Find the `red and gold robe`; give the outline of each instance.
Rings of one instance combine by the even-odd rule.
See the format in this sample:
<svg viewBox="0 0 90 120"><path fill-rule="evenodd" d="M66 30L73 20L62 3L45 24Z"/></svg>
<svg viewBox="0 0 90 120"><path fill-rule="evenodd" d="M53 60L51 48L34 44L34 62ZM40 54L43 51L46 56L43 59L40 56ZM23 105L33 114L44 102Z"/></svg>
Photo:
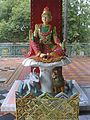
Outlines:
<svg viewBox="0 0 90 120"><path fill-rule="evenodd" d="M35 30L33 35L32 36L31 40L30 41L30 52L32 55L32 50L35 54L35 55L39 53L37 52L45 53L43 54L51 53L52 55L56 55L55 54L59 56L64 56L64 51L63 51L60 43L58 38L57 37L56 29L55 25L53 28L51 25L45 26L42 24L36 24L35 26Z"/></svg>

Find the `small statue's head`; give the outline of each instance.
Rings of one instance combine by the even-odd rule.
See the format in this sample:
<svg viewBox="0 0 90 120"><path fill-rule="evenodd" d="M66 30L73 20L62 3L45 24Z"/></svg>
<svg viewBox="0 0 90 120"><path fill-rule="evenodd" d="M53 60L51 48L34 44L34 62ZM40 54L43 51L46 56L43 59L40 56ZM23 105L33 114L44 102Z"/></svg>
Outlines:
<svg viewBox="0 0 90 120"><path fill-rule="evenodd" d="M50 23L48 22L52 21L52 18L51 13L48 7L45 7L41 16L42 17L42 21L45 22Z"/></svg>

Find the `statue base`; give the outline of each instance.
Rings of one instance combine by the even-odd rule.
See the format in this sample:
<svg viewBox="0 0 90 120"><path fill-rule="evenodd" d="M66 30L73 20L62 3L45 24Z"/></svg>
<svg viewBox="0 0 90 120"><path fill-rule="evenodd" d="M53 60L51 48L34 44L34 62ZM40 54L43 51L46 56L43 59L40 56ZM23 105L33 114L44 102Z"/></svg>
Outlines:
<svg viewBox="0 0 90 120"><path fill-rule="evenodd" d="M80 102L79 100L79 105L80 111L85 110L90 110L90 104L88 96L85 94L85 90L84 92L83 90L78 84L75 80L70 80L67 80L68 83L71 84L71 81L72 81L72 88L71 93L69 90L67 94L67 90L66 93L62 93L62 92L57 94L56 96L59 97L63 98L67 98L68 96L68 99L71 95L72 94L78 94L79 92ZM18 89L20 84L22 81L18 80L16 80L8 93L7 96L4 101L2 105L1 106L1 111L4 112L16 112L16 98L15 94Z"/></svg>

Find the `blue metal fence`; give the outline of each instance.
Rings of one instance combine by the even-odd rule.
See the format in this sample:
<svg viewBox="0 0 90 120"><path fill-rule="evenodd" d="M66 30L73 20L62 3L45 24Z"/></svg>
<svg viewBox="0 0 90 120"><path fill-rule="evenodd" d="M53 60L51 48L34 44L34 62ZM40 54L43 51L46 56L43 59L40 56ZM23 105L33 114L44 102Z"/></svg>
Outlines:
<svg viewBox="0 0 90 120"><path fill-rule="evenodd" d="M9 43L0 43L0 56L3 57L22 57L23 56L21 51L24 47L26 50L27 51L29 51L29 44L27 43L15 43L17 44Z"/></svg>
<svg viewBox="0 0 90 120"><path fill-rule="evenodd" d="M29 43L15 43L17 44L9 43L0 43L0 56L3 57L22 57L23 56L21 51L24 47L26 50L27 51L29 51ZM90 43L74 43L76 44L72 43L74 44L67 44L67 52L68 56L72 57L75 56L90 56Z"/></svg>
<svg viewBox="0 0 90 120"><path fill-rule="evenodd" d="M90 56L90 43L74 43L72 44L68 44L67 47L67 53L68 55L73 57L74 56Z"/></svg>

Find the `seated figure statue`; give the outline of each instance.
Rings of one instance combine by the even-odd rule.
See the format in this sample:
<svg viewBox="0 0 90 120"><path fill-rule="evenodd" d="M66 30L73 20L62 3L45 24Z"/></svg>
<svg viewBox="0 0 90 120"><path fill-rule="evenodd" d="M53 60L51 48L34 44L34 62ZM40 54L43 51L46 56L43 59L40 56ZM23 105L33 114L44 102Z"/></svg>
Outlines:
<svg viewBox="0 0 90 120"><path fill-rule="evenodd" d="M51 20L52 22L52 18L51 13L48 7L45 7L41 16L42 18L42 22L44 22L40 24L36 24L35 27L34 34L31 30L30 33L30 53L33 50L35 54L35 56L32 56L32 58L38 61L49 63L49 62L53 62L61 60L63 57L64 59L65 54L64 50L62 48L60 41L57 36L56 27L51 25L50 24Z"/></svg>

